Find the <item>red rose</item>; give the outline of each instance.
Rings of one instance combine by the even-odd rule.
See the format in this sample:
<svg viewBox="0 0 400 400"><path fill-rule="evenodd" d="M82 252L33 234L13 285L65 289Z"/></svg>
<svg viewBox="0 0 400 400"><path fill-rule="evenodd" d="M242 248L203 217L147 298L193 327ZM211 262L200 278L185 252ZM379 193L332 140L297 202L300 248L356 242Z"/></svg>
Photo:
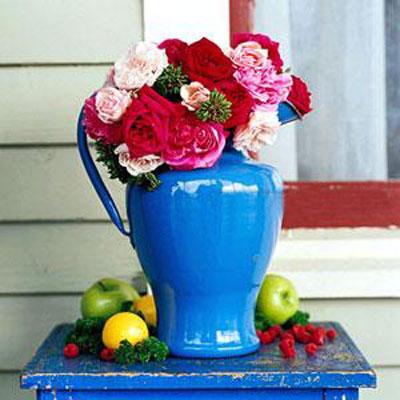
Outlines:
<svg viewBox="0 0 400 400"><path fill-rule="evenodd" d="M238 33L233 35L232 47L235 48L239 44L243 42L252 41L259 43L263 48L268 50L268 57L277 70L278 72L282 72L283 62L280 55L279 50L279 43L272 40L267 36L262 34L242 33Z"/></svg>
<svg viewBox="0 0 400 400"><path fill-rule="evenodd" d="M170 119L178 113L183 107L177 104L172 103L160 95L148 86L144 86L139 93L139 97L134 99L124 115L123 120L123 132L124 140L128 147L131 156L135 158L151 154L159 154L164 148L165 142L167 135Z"/></svg>
<svg viewBox="0 0 400 400"><path fill-rule="evenodd" d="M311 94L308 90L306 83L296 76L292 75L293 84L291 90L287 99L287 101L293 105L299 113L303 116L311 111L312 111L311 104Z"/></svg>
<svg viewBox="0 0 400 400"><path fill-rule="evenodd" d="M254 104L253 98L243 86L233 79L220 81L216 86L218 90L224 94L228 100L232 103L231 108L232 115L224 124L224 128L228 129L247 122L249 118L250 111L251 111Z"/></svg>
<svg viewBox="0 0 400 400"><path fill-rule="evenodd" d="M103 122L98 116L96 108L95 100L96 96L94 95L85 101L83 112L83 124L85 128L86 134L90 137L95 140L99 140L106 144L112 144L119 145L122 141L122 135L121 122L119 121L111 124Z"/></svg>
<svg viewBox="0 0 400 400"><path fill-rule="evenodd" d="M177 67L182 61L183 55L188 45L187 43L179 39L166 39L168 40L164 40L161 44L159 44L158 48L163 49L165 49L168 59L169 63L173 64Z"/></svg>
<svg viewBox="0 0 400 400"><path fill-rule="evenodd" d="M207 86L211 84L231 77L234 73L232 62L222 51L216 44L205 38L202 39L189 45L184 53L183 62L183 70L189 77L193 81L199 81Z"/></svg>

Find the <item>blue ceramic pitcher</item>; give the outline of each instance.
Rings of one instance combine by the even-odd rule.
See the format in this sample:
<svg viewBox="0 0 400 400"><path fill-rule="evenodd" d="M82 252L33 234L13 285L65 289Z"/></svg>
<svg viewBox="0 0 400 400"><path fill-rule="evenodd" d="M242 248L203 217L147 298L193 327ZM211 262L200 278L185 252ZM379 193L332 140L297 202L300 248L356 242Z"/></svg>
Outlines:
<svg viewBox="0 0 400 400"><path fill-rule="evenodd" d="M217 164L212 168L187 171L168 171L160 174L161 186L151 193L140 187L128 184L126 190L126 204L129 223L129 233L125 228L116 206L100 177L88 150L86 135L80 119L78 126L78 142L80 154L91 181L110 217L121 233L129 237L153 291L157 309L159 338L167 343L173 355L183 357L225 357L242 355L256 351L260 345L254 329L254 313L257 294L273 252L280 229L283 211L282 198L283 182L274 168L247 160L238 152L228 146ZM297 115L287 103L281 103L279 110L281 124L297 119Z"/></svg>

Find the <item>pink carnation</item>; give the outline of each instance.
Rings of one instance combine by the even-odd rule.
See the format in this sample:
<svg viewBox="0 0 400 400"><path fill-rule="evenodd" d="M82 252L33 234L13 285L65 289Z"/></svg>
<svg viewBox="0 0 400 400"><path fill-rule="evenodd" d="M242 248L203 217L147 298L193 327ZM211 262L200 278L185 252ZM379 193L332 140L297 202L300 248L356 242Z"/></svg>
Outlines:
<svg viewBox="0 0 400 400"><path fill-rule="evenodd" d="M233 138L233 144L234 148L247 154L252 158L257 159L259 152L264 145L269 144L271 145L275 142L276 136L280 123L276 112L256 111L250 115L249 121L246 124L240 125L236 128Z"/></svg>
<svg viewBox="0 0 400 400"><path fill-rule="evenodd" d="M256 104L255 109L259 109L267 111L276 111L280 102L285 101L289 95L292 84L292 79L290 74L285 73L279 74L273 65L269 62L267 67L261 69L247 68L239 68L234 74L235 79L246 88L254 99Z"/></svg>
<svg viewBox="0 0 400 400"><path fill-rule="evenodd" d="M99 119L106 123L110 124L120 120L122 116L131 102L131 98L128 92L119 90L113 87L102 87L96 94L95 99L95 104Z"/></svg>
<svg viewBox="0 0 400 400"><path fill-rule="evenodd" d="M122 140L122 131L120 122L112 123L112 124L103 122L99 117L97 112L96 105L96 97L97 96L93 95L85 101L83 112L83 125L85 126L86 132L91 138L95 140L99 140L106 144L120 144Z"/></svg>
<svg viewBox="0 0 400 400"><path fill-rule="evenodd" d="M165 150L162 154L162 158L171 168L179 170L191 170L197 168L203 168L212 167L221 156L225 143L225 139L223 126L219 124L201 121L191 113L188 113L182 117L177 119L171 127L169 131Z"/></svg>

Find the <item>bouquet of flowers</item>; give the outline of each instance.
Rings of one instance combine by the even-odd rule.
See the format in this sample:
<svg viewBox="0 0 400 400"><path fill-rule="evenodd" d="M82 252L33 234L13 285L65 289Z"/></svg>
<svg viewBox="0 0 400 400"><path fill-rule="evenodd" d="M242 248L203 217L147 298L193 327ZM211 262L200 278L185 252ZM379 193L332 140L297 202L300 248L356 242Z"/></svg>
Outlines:
<svg viewBox="0 0 400 400"><path fill-rule="evenodd" d="M158 45L150 42L138 42L117 60L109 72L105 84L85 101L83 112L83 124L88 135L94 139L99 161L106 165L111 178L118 178L122 183L131 182L144 185L152 191L160 184L157 174L165 169L186 170L212 167L218 160L228 142L248 157L256 159L262 146L273 143L280 125L278 117L278 107L281 102L288 102L301 117L311 111L310 96L306 85L302 80L283 69L283 62L279 53L279 44L263 34L240 33L234 36L232 47L224 51L213 42L205 38L190 44L178 39L167 39Z"/></svg>

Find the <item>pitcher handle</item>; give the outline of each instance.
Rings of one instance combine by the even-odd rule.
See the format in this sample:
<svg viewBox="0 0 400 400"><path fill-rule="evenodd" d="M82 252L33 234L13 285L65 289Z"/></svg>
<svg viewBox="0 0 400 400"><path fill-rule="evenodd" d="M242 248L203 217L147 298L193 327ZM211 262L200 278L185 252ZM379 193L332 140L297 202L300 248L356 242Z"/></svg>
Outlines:
<svg viewBox="0 0 400 400"><path fill-rule="evenodd" d="M85 128L83 124L83 110L82 110L79 117L78 122L77 136L79 152L83 163L90 180L109 216L114 224L123 235L130 236L129 232L125 228L122 219L114 202L109 192L103 182L88 149L87 138Z"/></svg>

